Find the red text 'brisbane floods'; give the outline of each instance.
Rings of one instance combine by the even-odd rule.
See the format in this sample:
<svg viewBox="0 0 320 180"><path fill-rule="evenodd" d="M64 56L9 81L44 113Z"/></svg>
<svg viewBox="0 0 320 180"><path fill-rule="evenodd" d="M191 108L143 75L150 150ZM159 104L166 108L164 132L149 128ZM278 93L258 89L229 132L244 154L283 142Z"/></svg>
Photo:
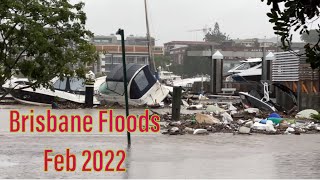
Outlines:
<svg viewBox="0 0 320 180"><path fill-rule="evenodd" d="M113 110L100 110L98 116L98 120L94 120L91 115L79 116L81 115L54 115L51 110L47 110L45 115L35 115L34 110L30 110L30 114L22 114L16 110L10 110L10 132L16 132L23 133L27 132L48 133L72 133L76 132L83 133L89 133L93 132L93 128L98 127L97 132L102 133L108 132L112 133L133 132L147 133L151 132L156 133L160 131L160 124L159 126L160 117L156 115L149 116L149 110L145 110L143 114L137 116L133 115L129 115L128 117L121 115L113 116ZM92 125L97 122L97 126Z"/></svg>

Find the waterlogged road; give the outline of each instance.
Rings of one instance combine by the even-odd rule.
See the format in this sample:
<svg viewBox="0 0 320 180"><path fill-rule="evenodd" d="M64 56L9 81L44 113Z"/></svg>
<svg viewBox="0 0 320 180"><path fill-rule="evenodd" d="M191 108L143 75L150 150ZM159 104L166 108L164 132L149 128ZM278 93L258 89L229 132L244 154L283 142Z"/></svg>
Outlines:
<svg viewBox="0 0 320 180"><path fill-rule="evenodd" d="M0 113L0 178L284 178L288 179L299 178L320 178L320 135L281 135L277 136L257 135L247 136L227 134L211 134L207 136L194 136L190 135L178 136L167 136L159 134L137 135L132 136L132 145L129 150L126 145L127 140L125 135L98 134L86 135L81 134L75 135L52 135L12 134L8 132L9 110L13 107L1 106ZM82 156L82 150L114 150L123 149L128 153L123 166L128 170L125 172L80 172L86 158ZM44 173L44 149L51 149L55 152L51 155L64 154L67 148L77 157L77 170L73 172L54 172L52 164L49 164L49 171ZM94 117L97 111L93 110L62 110L55 113L67 114L71 112L75 114L92 114ZM27 112L31 107L18 106L19 112ZM38 112L45 113L45 108L33 108ZM116 157L111 166L116 166L120 159ZM124 110L115 110L120 114L124 114ZM134 110L131 114L142 112L138 110Z"/></svg>

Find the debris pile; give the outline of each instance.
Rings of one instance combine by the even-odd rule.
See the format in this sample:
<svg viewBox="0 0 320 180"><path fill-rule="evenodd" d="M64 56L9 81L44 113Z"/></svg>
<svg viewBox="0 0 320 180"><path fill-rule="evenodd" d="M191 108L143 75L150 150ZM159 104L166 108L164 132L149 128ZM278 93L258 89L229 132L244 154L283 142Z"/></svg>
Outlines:
<svg viewBox="0 0 320 180"><path fill-rule="evenodd" d="M181 115L180 121L172 121L170 113L160 115L162 120L161 125L162 134L177 135L189 134L200 135L206 135L210 133L222 133L245 134L250 134L255 133L275 135L278 134L292 134L299 135L302 133L320 133L320 123L312 118L312 114L318 114L318 112L314 110L305 110L293 115L288 115L280 113L267 113L255 108L244 109L240 110L231 103L223 107L216 104L207 106L205 111L198 113Z"/></svg>

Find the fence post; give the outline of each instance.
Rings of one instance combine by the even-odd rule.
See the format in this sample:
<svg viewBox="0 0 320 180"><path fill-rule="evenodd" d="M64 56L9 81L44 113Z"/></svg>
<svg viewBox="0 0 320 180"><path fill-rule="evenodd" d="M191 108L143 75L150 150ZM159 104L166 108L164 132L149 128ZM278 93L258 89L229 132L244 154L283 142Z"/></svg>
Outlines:
<svg viewBox="0 0 320 180"><path fill-rule="evenodd" d="M173 93L172 110L172 120L174 121L178 121L180 118L181 103L181 99L182 89L179 85L179 87L173 87Z"/></svg>

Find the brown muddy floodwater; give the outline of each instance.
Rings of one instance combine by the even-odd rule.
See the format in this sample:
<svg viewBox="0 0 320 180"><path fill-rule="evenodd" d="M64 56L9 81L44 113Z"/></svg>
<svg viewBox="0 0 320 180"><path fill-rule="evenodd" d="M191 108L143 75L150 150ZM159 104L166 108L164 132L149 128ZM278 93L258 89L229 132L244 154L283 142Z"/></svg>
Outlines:
<svg viewBox="0 0 320 180"><path fill-rule="evenodd" d="M212 134L205 136L186 135L170 136L158 134L132 135L132 146L128 150L126 135L98 134L82 135L50 135L15 134L9 133L9 110L15 108L22 113L27 112L32 108L38 113L44 113L46 108L20 106L16 107L10 106L0 106L0 178L124 178L238 178L284 178L288 179L299 178L320 178L320 135L252 135ZM123 149L128 152L123 166L128 170L125 172L80 172L85 159L82 155L82 151L87 149L92 150L114 150ZM44 149L51 149L57 154L64 154L67 147L71 152L77 156L77 170L73 172L54 172L52 164L49 164L49 171L44 173ZM54 114L91 114L96 117L98 110L56 110ZM131 114L141 113L141 110L132 110ZM124 114L124 110L116 110L117 113ZM118 157L113 161L119 161Z"/></svg>

